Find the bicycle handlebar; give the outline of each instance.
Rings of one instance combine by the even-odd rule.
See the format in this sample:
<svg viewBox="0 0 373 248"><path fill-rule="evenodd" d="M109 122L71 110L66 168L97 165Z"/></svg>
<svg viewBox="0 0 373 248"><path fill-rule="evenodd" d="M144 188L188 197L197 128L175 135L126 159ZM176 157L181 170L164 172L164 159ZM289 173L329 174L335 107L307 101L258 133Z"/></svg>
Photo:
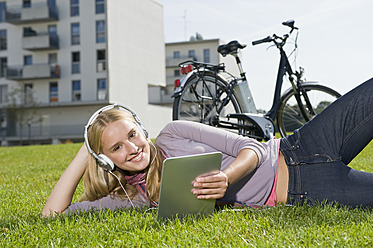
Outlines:
<svg viewBox="0 0 373 248"><path fill-rule="evenodd" d="M290 32L286 34L285 34L281 37L275 34L271 35L273 36L268 36L265 38L251 42L253 46L256 45L263 43L274 42L275 44L278 48L282 48L285 44L287 40L291 34L294 30L298 30L298 28L294 26L294 20L290 20L288 21L282 23L282 24L291 28Z"/></svg>
<svg viewBox="0 0 373 248"><path fill-rule="evenodd" d="M273 41L273 37L269 36L266 36L268 37L258 40L252 42L252 45L257 45L263 43L265 43Z"/></svg>

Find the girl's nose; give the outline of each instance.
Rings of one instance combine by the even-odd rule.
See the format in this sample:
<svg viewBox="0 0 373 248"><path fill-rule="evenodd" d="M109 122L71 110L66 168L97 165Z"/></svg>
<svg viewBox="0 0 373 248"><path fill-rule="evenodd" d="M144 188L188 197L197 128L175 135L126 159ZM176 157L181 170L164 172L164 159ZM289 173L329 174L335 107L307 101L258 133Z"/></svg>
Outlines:
<svg viewBox="0 0 373 248"><path fill-rule="evenodd" d="M128 141L127 144L127 148L129 153L132 154L137 153L138 151L138 146L132 142Z"/></svg>

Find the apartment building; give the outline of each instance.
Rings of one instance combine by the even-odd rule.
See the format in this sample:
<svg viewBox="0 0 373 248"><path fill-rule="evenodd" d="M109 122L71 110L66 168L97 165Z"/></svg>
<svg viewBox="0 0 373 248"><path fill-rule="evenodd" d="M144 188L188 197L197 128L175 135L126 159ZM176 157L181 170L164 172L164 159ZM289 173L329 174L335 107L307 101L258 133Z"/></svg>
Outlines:
<svg viewBox="0 0 373 248"><path fill-rule="evenodd" d="M82 141L84 126L92 113L100 107L117 102L129 106L135 110L150 133L150 137L154 137L165 124L171 120L171 108L148 103L148 86L165 86L165 55L163 24L163 6L152 0L0 0L0 136L2 145L14 145L20 142L36 144L55 143L70 141Z"/></svg>
<svg viewBox="0 0 373 248"><path fill-rule="evenodd" d="M149 102L155 104L172 105L173 100L172 96L174 89L174 81L182 77L180 70L179 64L184 61L188 60L192 60L207 63L215 64L224 63L227 70L237 76L239 73L238 68L233 57L230 56L226 57L221 56L217 51L217 47L222 44L224 44L224 41L217 39L203 39L197 33L196 37L192 37L189 41L166 43L166 86L159 86L149 87Z"/></svg>

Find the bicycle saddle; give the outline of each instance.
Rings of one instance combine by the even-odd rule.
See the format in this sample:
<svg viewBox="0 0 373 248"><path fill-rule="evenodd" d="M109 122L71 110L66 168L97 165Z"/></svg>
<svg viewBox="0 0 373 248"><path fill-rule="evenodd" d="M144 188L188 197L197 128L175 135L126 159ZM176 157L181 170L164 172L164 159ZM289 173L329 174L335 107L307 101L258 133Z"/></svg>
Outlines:
<svg viewBox="0 0 373 248"><path fill-rule="evenodd" d="M240 44L237 40L233 40L227 44L223 44L218 46L217 50L221 55L225 57L228 54L233 54L238 52L238 49L242 49L246 47L246 45L244 44Z"/></svg>

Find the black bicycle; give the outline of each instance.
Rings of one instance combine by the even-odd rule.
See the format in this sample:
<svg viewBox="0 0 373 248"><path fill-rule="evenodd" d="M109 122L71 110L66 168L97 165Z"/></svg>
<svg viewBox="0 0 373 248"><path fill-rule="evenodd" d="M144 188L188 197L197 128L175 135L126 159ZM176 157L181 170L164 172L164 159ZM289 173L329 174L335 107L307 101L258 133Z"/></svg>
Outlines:
<svg viewBox="0 0 373 248"><path fill-rule="evenodd" d="M175 87L173 107L173 120L186 120L199 122L222 128L236 131L240 134L261 140L267 140L272 138L275 132L274 122L277 122L277 127L282 137L302 126L342 95L328 87L312 82L303 81L303 70L300 66L299 71L293 71L284 47L294 30L298 30L294 25L294 19L281 23L290 28L289 32L282 36L274 34L265 38L252 42L253 46L264 43L272 43L280 52L280 59L272 107L267 113L259 115L237 52L247 46L236 41L232 41L218 47L218 52L223 56L232 55L236 60L241 77L236 77L226 71L224 64L208 64L190 60L180 63L181 71L183 78L175 81ZM292 86L281 94L285 74ZM292 54L297 48L298 31L297 31Z"/></svg>

